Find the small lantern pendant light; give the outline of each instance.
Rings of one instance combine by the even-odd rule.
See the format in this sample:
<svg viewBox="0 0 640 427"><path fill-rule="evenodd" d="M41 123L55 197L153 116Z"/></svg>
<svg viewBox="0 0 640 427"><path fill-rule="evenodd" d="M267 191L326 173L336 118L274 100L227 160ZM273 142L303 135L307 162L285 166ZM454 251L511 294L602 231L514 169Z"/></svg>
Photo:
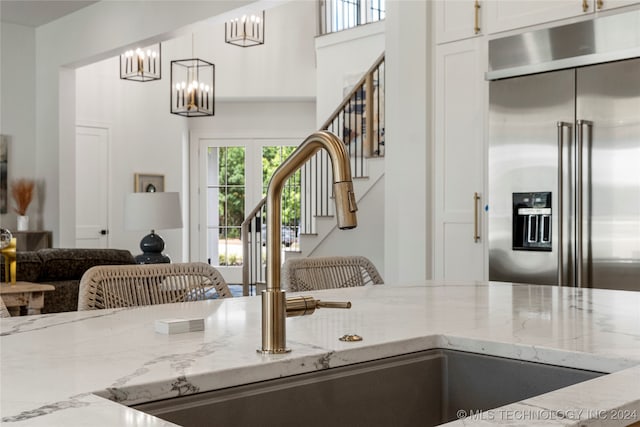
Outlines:
<svg viewBox="0 0 640 427"><path fill-rule="evenodd" d="M142 82L157 80L161 79L161 44L159 43L145 48L138 48L126 51L124 54L120 55L120 79Z"/></svg>
<svg viewBox="0 0 640 427"><path fill-rule="evenodd" d="M188 59L171 61L171 104L170 109L171 113L188 117L214 116L215 80L215 65L211 63L198 58ZM193 35L192 37L192 55L193 53Z"/></svg>
<svg viewBox="0 0 640 427"><path fill-rule="evenodd" d="M241 19L236 18L225 22L225 42L231 44L243 47L249 47L264 44L264 34L265 12L262 11L261 15L251 15L248 18L245 14Z"/></svg>

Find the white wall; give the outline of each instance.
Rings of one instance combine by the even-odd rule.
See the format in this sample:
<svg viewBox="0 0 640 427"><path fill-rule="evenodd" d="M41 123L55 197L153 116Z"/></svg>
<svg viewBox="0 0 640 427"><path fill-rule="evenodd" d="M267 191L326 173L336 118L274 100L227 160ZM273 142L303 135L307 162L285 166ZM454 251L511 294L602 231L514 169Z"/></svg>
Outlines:
<svg viewBox="0 0 640 427"><path fill-rule="evenodd" d="M215 23L195 29L193 33L162 42L162 80L142 83L120 80L118 72L118 58L114 57L76 70L76 116L78 124L108 126L111 134L109 236L110 246L127 249L137 254L141 232L123 230L123 196L133 190L133 176L135 172L165 174L165 191L179 191L184 205L184 229L160 231L166 243L166 253L174 260L189 260L188 230L197 228L188 209L190 197L189 188L197 184L190 181L190 167L189 162L188 133L206 135L211 138L222 137L244 138L296 136L302 139L315 128L315 73L313 41L315 33L313 2L293 2L266 11L267 36L265 45L248 48L234 46L224 43L224 23ZM170 60L189 58L193 55L216 64L216 116L186 119L169 113ZM61 158L61 168L72 167L71 161ZM280 24L289 19L293 24L285 27ZM290 31L299 35L295 38L287 37Z"/></svg>
<svg viewBox="0 0 640 427"><path fill-rule="evenodd" d="M46 182L46 197L44 205L44 228L54 230L54 246L73 246L75 239L75 183L74 168L69 166L75 162L75 75L73 68L117 55L125 48L140 41L160 41L183 34L187 25L213 17L213 21L222 19L225 12L250 2L242 0L222 1L163 1L159 2L125 1L106 1L97 3L36 29L36 85L37 89L35 167L38 176Z"/></svg>
<svg viewBox="0 0 640 427"><path fill-rule="evenodd" d="M195 33L195 54L212 60L216 65L216 96L220 99L254 99L258 98L283 99L315 99L316 93L315 88L316 74L314 44L316 32L316 2L306 1L293 1L265 11L265 41L263 45L245 48L224 43L224 23L213 24Z"/></svg>
<svg viewBox="0 0 640 427"><path fill-rule="evenodd" d="M384 213L385 191L385 180L384 175L358 203L358 226L350 230L344 230L334 229L320 245L310 254L304 253L304 256L326 256L359 255L367 257L376 267L386 282L384 256Z"/></svg>
<svg viewBox="0 0 640 427"><path fill-rule="evenodd" d="M385 279L387 283L423 280L432 277L431 258L432 236L431 218L433 138L432 134L429 83L431 79L430 41L429 16L432 3L406 0L388 0L386 22L386 140L385 213Z"/></svg>
<svg viewBox="0 0 640 427"><path fill-rule="evenodd" d="M215 106L218 110L215 120L192 120L189 125L193 140L195 135L201 136L206 135L211 138L234 138L238 139L247 138L303 138L315 130L315 100L297 99L263 99L249 101L233 100L221 101Z"/></svg>
<svg viewBox="0 0 640 427"><path fill-rule="evenodd" d="M183 192L183 182L188 179L188 170L184 169L182 161L187 132L187 119L169 113L169 95L167 79L142 83L119 79L119 62L117 57L76 69L76 124L83 126L108 127L110 138L109 167L109 203L108 222L110 247L128 249L134 254L139 253L139 241L145 233L141 231L125 231L123 226L124 220L124 198L127 193L133 192L134 173L161 174L165 176L165 191ZM174 260L181 260L183 256L183 230L158 230L166 244L166 254ZM168 69L170 56L186 46L185 39L181 38L176 41L163 44L163 71ZM182 194L181 199L185 208L188 202L188 195ZM61 162L61 167L72 167L65 162ZM87 203L81 200L76 202Z"/></svg>
<svg viewBox="0 0 640 427"><path fill-rule="evenodd" d="M0 112L0 134L6 135L8 139L8 182L20 178L36 178L35 157L35 102L36 98L35 77L35 32L33 28L3 22L0 26L0 50L2 54L0 65ZM31 218L30 229L36 229L43 222L40 213L41 206L39 198L44 193L36 191L35 199L30 206L27 213ZM0 225L15 230L16 226L16 215L13 211L14 203L9 194L8 199L8 213L0 215ZM38 182L38 187L42 186L43 182Z"/></svg>
<svg viewBox="0 0 640 427"><path fill-rule="evenodd" d="M316 82L317 104L317 123L320 127L335 110L343 100L345 95L345 88L351 89L354 85L374 63L374 61L385 51L385 21L381 21L316 38L317 76Z"/></svg>

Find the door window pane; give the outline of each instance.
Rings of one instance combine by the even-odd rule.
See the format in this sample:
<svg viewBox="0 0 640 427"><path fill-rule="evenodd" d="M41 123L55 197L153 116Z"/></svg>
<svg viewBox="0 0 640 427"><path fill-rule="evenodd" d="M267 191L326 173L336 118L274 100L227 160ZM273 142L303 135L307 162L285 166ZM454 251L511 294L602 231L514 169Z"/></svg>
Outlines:
<svg viewBox="0 0 640 427"><path fill-rule="evenodd" d="M241 223L244 219L245 197L245 147L209 147L208 152L207 205L207 232L209 257L213 265L242 265Z"/></svg>

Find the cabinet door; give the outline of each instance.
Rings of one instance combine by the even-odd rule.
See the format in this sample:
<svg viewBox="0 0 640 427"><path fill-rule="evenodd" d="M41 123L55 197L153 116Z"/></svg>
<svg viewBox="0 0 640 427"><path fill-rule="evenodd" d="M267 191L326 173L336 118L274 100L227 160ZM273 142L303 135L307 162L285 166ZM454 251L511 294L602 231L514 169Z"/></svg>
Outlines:
<svg viewBox="0 0 640 427"><path fill-rule="evenodd" d="M481 34L482 30L482 21L481 17L483 12L480 0L460 0L452 1L438 0L434 2L435 12L434 14L435 18L436 43L441 43L470 38Z"/></svg>
<svg viewBox="0 0 640 427"><path fill-rule="evenodd" d="M640 4L640 1L636 0L593 0L595 3L594 7L596 12L608 10L637 4Z"/></svg>
<svg viewBox="0 0 640 427"><path fill-rule="evenodd" d="M435 180L435 219L434 276L438 279L457 279L482 280L486 278L485 233L483 209L484 202L485 178L484 165L486 161L484 145L484 128L488 87L483 75L486 49L486 42L478 38L436 46L435 95ZM473 200L476 192L481 200Z"/></svg>
<svg viewBox="0 0 640 427"><path fill-rule="evenodd" d="M579 16L585 14L593 13L595 6L595 0L524 0L520 1L488 0L485 5L486 11L486 22L487 32L491 34L497 32L515 29L554 21Z"/></svg>

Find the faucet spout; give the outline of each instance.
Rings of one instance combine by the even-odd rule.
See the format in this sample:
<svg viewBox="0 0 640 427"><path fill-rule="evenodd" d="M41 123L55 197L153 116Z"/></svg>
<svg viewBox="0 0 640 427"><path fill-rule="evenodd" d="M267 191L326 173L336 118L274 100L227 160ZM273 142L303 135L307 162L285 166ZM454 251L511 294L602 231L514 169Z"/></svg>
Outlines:
<svg viewBox="0 0 640 427"><path fill-rule="evenodd" d="M271 354L290 352L286 345L285 321L287 314L287 302L285 294L280 285L281 277L281 197L286 180L320 149L326 150L332 162L334 189L338 227L342 229L353 228L357 226L356 212L357 208L352 182L349 156L342 141L332 133L325 131L319 131L310 135L280 166L273 174L267 190L267 208L266 255L267 259L266 288L262 295L262 347L259 352Z"/></svg>

